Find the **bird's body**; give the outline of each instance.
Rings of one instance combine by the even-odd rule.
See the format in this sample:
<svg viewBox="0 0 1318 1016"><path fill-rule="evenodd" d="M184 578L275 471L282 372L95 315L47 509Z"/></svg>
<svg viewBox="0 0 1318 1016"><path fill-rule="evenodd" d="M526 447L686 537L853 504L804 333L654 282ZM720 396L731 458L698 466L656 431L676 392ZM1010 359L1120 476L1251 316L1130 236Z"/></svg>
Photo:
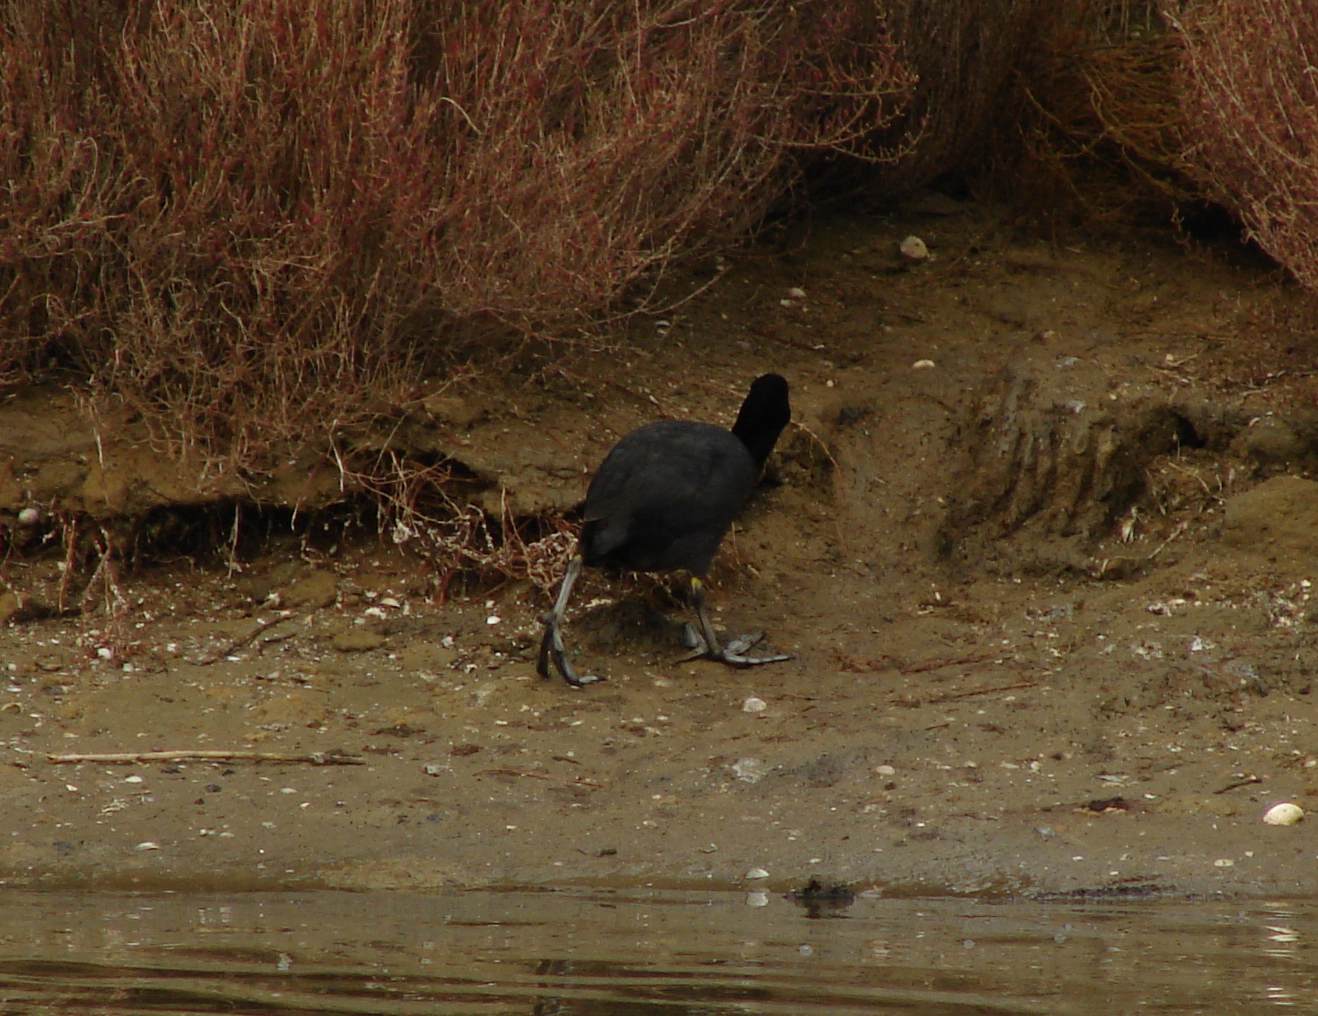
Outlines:
<svg viewBox="0 0 1318 1016"><path fill-rule="evenodd" d="M755 379L732 429L688 421L664 421L648 424L628 433L612 448L593 477L587 493L578 555L571 560L553 610L547 615L538 663L538 672L547 677L550 660L571 685L589 684L598 678L577 676L567 661L560 630L571 588L582 566L649 571L687 570L692 576L692 598L707 656L739 667L774 661L787 657L749 658L731 647L721 648L705 611L703 580L725 533L751 493L776 440L790 418L787 382L775 373Z"/></svg>
<svg viewBox="0 0 1318 1016"><path fill-rule="evenodd" d="M683 421L664 421L649 424L629 433L614 446L592 480L587 495L579 549L585 565L644 571L663 571L681 568L705 575L721 541L757 480L757 470L745 445L728 430L713 425Z"/></svg>

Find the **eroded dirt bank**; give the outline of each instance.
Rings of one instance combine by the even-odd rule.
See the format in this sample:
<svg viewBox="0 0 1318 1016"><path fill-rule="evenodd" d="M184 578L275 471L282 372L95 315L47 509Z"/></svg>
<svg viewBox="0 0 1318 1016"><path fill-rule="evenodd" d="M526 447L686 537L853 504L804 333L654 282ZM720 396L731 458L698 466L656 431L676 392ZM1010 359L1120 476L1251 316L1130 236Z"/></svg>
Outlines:
<svg viewBox="0 0 1318 1016"><path fill-rule="evenodd" d="M501 484L516 511L570 506L613 439L660 414L730 422L748 379L768 368L790 377L797 424L783 437L774 472L720 557L713 599L727 628L763 627L793 661L748 672L675 661L679 612L587 579L567 630L581 661L610 679L583 692L536 679L532 662L545 595L525 584L436 605L434 573L386 536L274 538L235 574L181 560L126 579L131 608L117 624L95 609L82 617L33 619L59 590L57 560L39 553L40 523L4 564L6 626L0 633L3 827L0 867L8 884L402 886L566 883L740 884L758 867L772 889L817 876L894 890L1316 893L1318 826L1267 827L1260 815L1277 800L1315 806L1318 782L1313 675L1318 659L1313 585L1318 548L1318 338L1298 296L1256 265L1229 265L1140 238L1054 246L1013 234L996 211L932 195L902 215L831 222L782 252L751 255L707 294L649 328L625 352L565 360L547 387L509 376L446 392L409 423L410 439L461 459L486 486L472 496L496 506ZM158 455L84 433L59 396L24 392L6 403L0 454L0 511L105 504L128 513L178 496ZM363 765L246 761L54 765L47 754L158 750L351 754ZM927 241L933 260L907 263L896 249L909 232ZM336 482L333 470L311 467L307 492Z"/></svg>

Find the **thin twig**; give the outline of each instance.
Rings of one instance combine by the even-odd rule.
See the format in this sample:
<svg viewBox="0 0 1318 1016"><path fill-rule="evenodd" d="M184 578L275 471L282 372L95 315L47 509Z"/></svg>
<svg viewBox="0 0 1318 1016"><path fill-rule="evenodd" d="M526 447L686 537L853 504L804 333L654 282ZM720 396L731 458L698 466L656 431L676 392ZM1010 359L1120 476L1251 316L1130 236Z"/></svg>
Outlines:
<svg viewBox="0 0 1318 1016"><path fill-rule="evenodd" d="M1177 526L1170 536L1151 552L1147 556L1146 560L1151 560L1154 558L1171 543L1185 533L1189 527L1188 521L1181 521Z"/></svg>
<svg viewBox="0 0 1318 1016"><path fill-rule="evenodd" d="M940 658L898 668L901 674L912 674L941 669L946 667L985 662L999 658L1001 654L997 653L983 653L957 658Z"/></svg>
<svg viewBox="0 0 1318 1016"><path fill-rule="evenodd" d="M1023 681L1009 684L972 689L967 691L950 693L926 699L926 704L935 704L967 698L976 696L1021 689L1037 687L1037 682Z"/></svg>
<svg viewBox="0 0 1318 1016"><path fill-rule="evenodd" d="M476 775L522 777L562 783L572 786L582 786L600 790L604 785L581 777L567 778L539 771L510 768L493 768L479 771Z"/></svg>
<svg viewBox="0 0 1318 1016"><path fill-rule="evenodd" d="M316 752L309 754L291 754L235 750L164 750L139 752L103 753L47 754L48 761L57 764L81 763L116 764L196 760L201 761L237 761L299 763L318 765L360 765L366 762L360 757L337 753Z"/></svg>
<svg viewBox="0 0 1318 1016"><path fill-rule="evenodd" d="M1242 778L1234 781L1214 791L1214 795L1219 795L1241 787L1265 782L1262 777L1252 774L1248 774Z"/></svg>
<svg viewBox="0 0 1318 1016"><path fill-rule="evenodd" d="M296 615L296 611L284 611L274 618L260 623L254 630L230 643L220 651L194 662L199 666L209 666L228 656L228 655L250 643L266 630Z"/></svg>

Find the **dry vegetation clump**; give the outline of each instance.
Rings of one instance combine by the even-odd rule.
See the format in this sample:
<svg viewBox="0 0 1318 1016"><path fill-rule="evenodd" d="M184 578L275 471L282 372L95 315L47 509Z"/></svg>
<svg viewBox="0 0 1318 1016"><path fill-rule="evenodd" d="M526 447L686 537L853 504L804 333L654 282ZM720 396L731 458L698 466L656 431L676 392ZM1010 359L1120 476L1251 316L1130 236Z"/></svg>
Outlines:
<svg viewBox="0 0 1318 1016"><path fill-rule="evenodd" d="M1041 45L1054 23L1069 17L1070 6L1051 0L984 0L978 3L953 3L946 0L889 0L887 18L901 55L918 73L918 83L909 106L883 137L898 157L879 167L873 181L888 196L917 189L943 173L982 168L990 140L1003 123L1015 123L1020 116L1023 93L1019 84L1032 77L1032 66L1042 56Z"/></svg>
<svg viewBox="0 0 1318 1016"><path fill-rule="evenodd" d="M1055 18L1023 89L1029 103L1023 116L1009 126L1008 151L1014 175L1028 177L1031 191L1049 215L1076 210L1087 221L1128 218L1149 213L1171 220L1178 204L1204 198L1184 159L1183 116L1174 75L1181 46L1160 15L1161 0L1086 0L1071 7L1068 16Z"/></svg>
<svg viewBox="0 0 1318 1016"><path fill-rule="evenodd" d="M182 0L0 0L0 174L5 189L0 228L0 382L40 379L55 365L146 418L174 450L195 449L236 469L257 469L285 440L322 445L328 433L406 400L419 371L471 353L493 335L571 337L617 311L618 299L674 262L732 242L754 225L800 170L797 152L850 149L897 112L911 83L873 3L805 0L792 4L723 0L441 2L437 0L246 0L214 5Z"/></svg>
<svg viewBox="0 0 1318 1016"><path fill-rule="evenodd" d="M1250 236L1310 290L1318 290L1318 68L1318 4L1312 0L1194 0L1180 3L1171 17L1184 48L1178 81L1188 146L1184 156L1207 191L1243 221Z"/></svg>
<svg viewBox="0 0 1318 1016"><path fill-rule="evenodd" d="M444 602L454 579L474 579L485 588L508 581L526 581L550 595L576 547L576 527L560 515L519 516L508 506L506 492L501 496L497 517L463 497L463 470L450 461L423 463L386 451L368 468L346 479L364 492L379 509L379 525L393 542L437 564L436 600Z"/></svg>

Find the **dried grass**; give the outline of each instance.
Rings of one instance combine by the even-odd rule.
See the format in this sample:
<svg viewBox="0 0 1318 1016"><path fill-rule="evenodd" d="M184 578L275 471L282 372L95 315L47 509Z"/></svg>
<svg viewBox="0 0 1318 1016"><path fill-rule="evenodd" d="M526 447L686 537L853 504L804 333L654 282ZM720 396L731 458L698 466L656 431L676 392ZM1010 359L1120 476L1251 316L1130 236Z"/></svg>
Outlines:
<svg viewBox="0 0 1318 1016"><path fill-rule="evenodd" d="M460 575L470 577L483 586L494 586L509 581L526 581L548 594L558 582L576 545L576 528L559 515L520 518L510 510L506 497L501 497L497 519L475 504L461 498L453 464L445 462L426 465L387 451L367 470L345 477L345 485L365 491L380 509L381 529L393 542L434 563L438 570L436 598L441 603L447 598L452 581Z"/></svg>

